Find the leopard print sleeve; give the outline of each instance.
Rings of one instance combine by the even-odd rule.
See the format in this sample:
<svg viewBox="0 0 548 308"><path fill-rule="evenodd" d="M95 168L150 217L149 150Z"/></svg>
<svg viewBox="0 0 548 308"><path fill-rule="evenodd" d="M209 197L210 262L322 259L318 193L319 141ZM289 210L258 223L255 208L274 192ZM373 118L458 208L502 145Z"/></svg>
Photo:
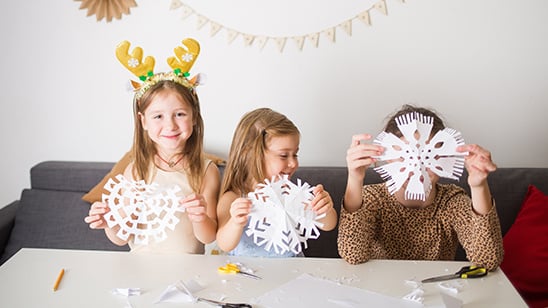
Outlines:
<svg viewBox="0 0 548 308"><path fill-rule="evenodd" d="M341 210L338 238L338 251L342 258L351 264L357 264L367 262L371 257L371 246L376 222L375 211L371 210L371 204L375 202L369 199L376 195L371 192L369 186L364 186L362 190L362 205L360 209L352 213L346 211L343 203Z"/></svg>
<svg viewBox="0 0 548 308"><path fill-rule="evenodd" d="M503 257L503 248L500 224L494 201L491 209L486 215L480 215L474 212L470 198L466 195L462 194L457 194L452 198L451 202L455 212L454 227L460 242L466 252L467 257L470 262L476 265L484 267L491 271L496 269L502 261Z"/></svg>

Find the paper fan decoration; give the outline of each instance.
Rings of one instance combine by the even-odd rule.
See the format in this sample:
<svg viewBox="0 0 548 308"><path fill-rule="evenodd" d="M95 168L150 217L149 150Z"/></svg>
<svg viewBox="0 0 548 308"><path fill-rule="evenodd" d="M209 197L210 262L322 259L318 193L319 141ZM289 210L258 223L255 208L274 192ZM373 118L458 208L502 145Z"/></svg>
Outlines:
<svg viewBox="0 0 548 308"><path fill-rule="evenodd" d="M155 182L149 185L142 181L129 181L121 175L116 175L117 182L111 178L105 185L104 188L111 193L102 195L102 201L109 205L110 211L103 216L110 228L117 225L120 227L117 237L127 241L130 235L134 235L134 243L138 245L148 245L151 239L157 242L161 242L167 238L166 232L167 228L173 230L180 219L176 217L175 213L186 211L179 204L180 197L175 194L181 190L179 186L175 185L169 188L160 188Z"/></svg>
<svg viewBox="0 0 548 308"><path fill-rule="evenodd" d="M248 198L252 201L252 209L249 215L249 222L246 234L252 238L257 246L264 246L265 250L270 251L274 249L275 253L280 254L290 251L298 255L302 250L301 244L306 245L307 239L317 239L319 235L319 228L324 225L317 221L326 215L317 215L313 210L306 207L313 198L313 188L307 183L303 183L299 178L296 184L290 181L287 175L275 177L271 181L267 180L258 187L255 191L248 194Z"/></svg>
<svg viewBox="0 0 548 308"><path fill-rule="evenodd" d="M441 177L457 179L462 175L464 168L464 157L467 152L457 152L456 148L465 143L460 133L453 129L446 128L437 132L429 142L434 118L415 112L400 116L395 119L398 127L403 135L403 140L391 133L381 132L373 142L386 148L382 155L376 158L380 161L389 161L384 165L374 168L387 182L388 191L392 194L399 190L409 178L405 193L405 199L414 200L425 200L431 189L431 181L427 169Z"/></svg>
<svg viewBox="0 0 548 308"><path fill-rule="evenodd" d="M97 21L101 21L104 17L108 22L112 21L113 17L120 20L123 14L129 15L131 7L137 7L135 0L74 0L82 2L79 9L87 9L87 16L96 15Z"/></svg>

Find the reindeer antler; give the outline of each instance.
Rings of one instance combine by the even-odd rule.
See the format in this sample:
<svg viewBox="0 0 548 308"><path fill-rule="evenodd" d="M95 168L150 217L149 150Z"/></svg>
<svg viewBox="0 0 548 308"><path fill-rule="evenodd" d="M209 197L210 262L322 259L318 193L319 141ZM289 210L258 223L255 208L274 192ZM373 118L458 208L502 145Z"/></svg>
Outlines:
<svg viewBox="0 0 548 308"><path fill-rule="evenodd" d="M198 56L200 51L200 47L199 43L195 40L190 38L182 39L182 46L177 46L174 50L176 57L169 57L167 60L168 65L175 70L179 70L185 77L189 76L189 72L194 63Z"/></svg>
<svg viewBox="0 0 548 308"><path fill-rule="evenodd" d="M141 80L145 81L148 77L153 76L153 71L155 63L155 59L151 56L147 56L142 62L143 52L142 48L138 47L134 48L131 54L128 53L130 44L131 43L127 41L123 41L117 46L116 51L116 55L121 64Z"/></svg>

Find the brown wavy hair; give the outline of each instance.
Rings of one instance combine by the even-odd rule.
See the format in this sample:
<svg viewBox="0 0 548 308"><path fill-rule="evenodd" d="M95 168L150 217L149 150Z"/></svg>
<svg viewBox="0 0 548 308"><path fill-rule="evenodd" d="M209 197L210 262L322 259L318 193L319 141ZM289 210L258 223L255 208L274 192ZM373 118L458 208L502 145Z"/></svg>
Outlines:
<svg viewBox="0 0 548 308"><path fill-rule="evenodd" d="M164 80L157 83L138 99L134 101L134 133L133 148L134 166L132 171L133 177L137 180L143 180L149 184L151 179L150 168L154 162L154 156L158 153L154 143L143 128L139 113L143 114L146 109L158 94L165 91L172 91L191 106L193 119L193 131L186 143L182 154L185 155L188 163L188 171L189 182L191 186L196 192L200 191L202 183L204 171L204 153L203 148L204 126L200 110L199 100L194 90L189 89L178 83L168 80Z"/></svg>
<svg viewBox="0 0 548 308"><path fill-rule="evenodd" d="M223 174L223 179L221 189L221 194L229 191L233 191L238 194L243 194L252 191L255 183L264 181L266 177L264 165L266 146L270 138L289 135L300 135L298 128L286 116L268 108L259 108L247 113L242 117L235 130L229 154L228 161Z"/></svg>
<svg viewBox="0 0 548 308"><path fill-rule="evenodd" d="M431 132L432 137L439 131L444 129L445 127L444 121L442 119L434 110L421 107L414 106L409 104L405 104L397 111L391 115L388 116L386 124L384 131L395 135L400 138L403 136L402 133L398 127L395 119L400 116L410 113L416 112L433 118L433 124Z"/></svg>

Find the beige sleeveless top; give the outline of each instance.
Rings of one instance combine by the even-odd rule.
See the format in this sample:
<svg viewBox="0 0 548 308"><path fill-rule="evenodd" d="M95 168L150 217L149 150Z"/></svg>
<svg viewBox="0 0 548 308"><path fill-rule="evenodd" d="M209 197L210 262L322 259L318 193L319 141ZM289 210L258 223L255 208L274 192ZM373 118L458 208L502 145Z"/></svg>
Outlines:
<svg viewBox="0 0 548 308"><path fill-rule="evenodd" d="M166 227L166 233L167 237L164 241L157 242L153 239L146 245L141 245L135 244L132 237L128 243L132 252L140 252L164 254L182 254L186 253L195 254L203 254L205 249L203 244L194 235L192 224L188 218L186 213L182 212L176 212L175 215L180 220L175 226L174 231ZM184 197L194 193L189 183L187 176L186 171L164 171L154 166L151 173L153 179L151 182L157 183L160 187L171 187L176 184L182 189L176 195L183 198ZM212 160L206 160L205 164L206 168Z"/></svg>

